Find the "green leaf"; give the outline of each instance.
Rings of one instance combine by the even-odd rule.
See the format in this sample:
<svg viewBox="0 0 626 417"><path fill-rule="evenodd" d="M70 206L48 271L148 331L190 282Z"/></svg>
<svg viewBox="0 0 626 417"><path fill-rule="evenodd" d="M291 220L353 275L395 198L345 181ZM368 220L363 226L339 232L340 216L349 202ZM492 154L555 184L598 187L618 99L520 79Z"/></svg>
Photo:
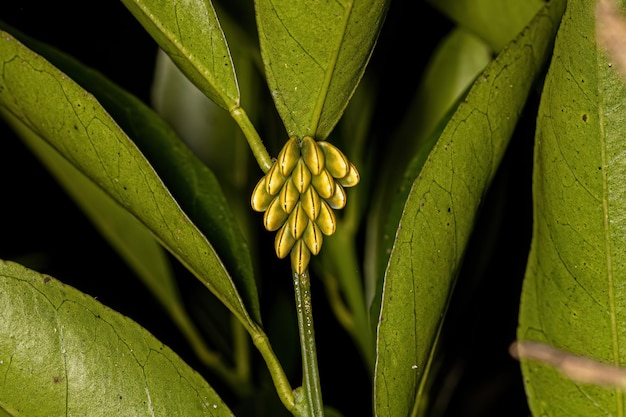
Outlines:
<svg viewBox="0 0 626 417"><path fill-rule="evenodd" d="M198 88L219 106L227 110L245 135L251 149L264 173L271 167L272 161L259 136L244 109L240 107L240 93L229 48L215 11L210 0L187 0L183 2L172 2L164 0L122 0L124 4L183 72Z"/></svg>
<svg viewBox="0 0 626 417"><path fill-rule="evenodd" d="M210 0L187 0L183 2L174 2L163 0L121 0L124 4L155 40L197 87L219 106L229 111L239 107L240 96L235 73L229 49L223 32L212 4Z"/></svg>
<svg viewBox="0 0 626 417"><path fill-rule="evenodd" d="M250 165L250 151L240 129L232 118L191 83L165 53L159 52L156 64L155 77L152 87L153 106L155 110L180 136L198 158L210 168L218 180L236 220L249 245L255 245L254 233L257 223L250 215L249 177ZM248 74L252 69L248 61L238 66L241 80L242 67ZM250 248L246 251L253 255L255 251Z"/></svg>
<svg viewBox="0 0 626 417"><path fill-rule="evenodd" d="M313 136L320 140L326 138L339 120L363 74L384 19L388 5L388 0L353 1L349 0L318 2L314 3L286 0L255 0L259 40L269 87L279 113L289 136Z"/></svg>
<svg viewBox="0 0 626 417"><path fill-rule="evenodd" d="M69 415L108 416L114 415L133 416L165 415L170 416L232 416L231 412L205 380L172 351L135 322L104 306L92 298L52 278L27 269L15 263L0 261L0 390L0 408L10 415L36 417Z"/></svg>
<svg viewBox="0 0 626 417"><path fill-rule="evenodd" d="M170 126L139 100L96 72L84 67L71 58L42 47L46 58L50 58L51 62L93 94L124 131L128 134L154 167L159 176L192 221L208 239L242 294L247 308L257 322L261 323L260 310L250 251L235 220L219 182L211 170L183 143Z"/></svg>
<svg viewBox="0 0 626 417"><path fill-rule="evenodd" d="M27 128L12 115L4 114L8 122L81 208L100 232L125 260L163 306L203 363L222 376L227 380L231 380L231 374L225 371L215 352L211 351L203 339L200 332L186 310L168 260L163 248L145 226L63 158L48 144ZM242 386L241 381L236 381L236 386Z"/></svg>
<svg viewBox="0 0 626 417"><path fill-rule="evenodd" d="M533 185L534 215L533 239L521 299L518 339L548 343L555 348L617 366L622 366L626 359L623 347L626 343L624 308L626 304L624 254L626 250L625 188L626 110L623 105L626 89L615 68L595 43L594 2L570 1L557 37L554 56L544 85L537 123ZM535 416L607 415L624 416L626 403L623 391L573 382L549 366L523 361L522 366L529 403Z"/></svg>
<svg viewBox="0 0 626 417"><path fill-rule="evenodd" d="M249 330L256 328L236 288L210 243L181 209L146 159L94 97L41 57L32 52L6 32L1 32L0 57L0 110L11 113L31 130L47 141L74 166L104 190L124 208L135 216L233 312ZM175 148L155 149L155 153L169 151L189 152L185 146ZM142 126L149 129L154 126Z"/></svg>
<svg viewBox="0 0 626 417"><path fill-rule="evenodd" d="M164 52L158 52L154 81L152 87L152 101L155 109L174 129L193 151L215 174L249 246L255 244L257 219L250 216L249 178L250 174L250 150L240 129L231 116L220 108L196 88ZM238 79L243 92L256 96L261 86L260 78L250 56L250 50L239 31L232 31L228 33L236 33L235 40L242 40L233 44L233 54L238 70ZM251 101L247 107L248 112L252 111L252 116L256 115L256 108L261 102ZM222 14L222 23L226 29L233 24L228 25ZM256 253L253 247L249 251L252 256Z"/></svg>
<svg viewBox="0 0 626 417"><path fill-rule="evenodd" d="M496 51L500 51L505 45L517 36L528 24L533 17L545 4L545 0L509 0L505 1L497 0L427 0L434 6L462 26L483 39Z"/></svg>
<svg viewBox="0 0 626 417"><path fill-rule="evenodd" d="M170 126L137 98L120 88L97 72L85 67L74 59L46 45L31 39L20 33L13 34L28 46L43 56L94 95L126 133L130 135L135 143L148 158L177 201L199 229L209 240L230 274L241 290L248 309L258 323L261 323L260 311L249 248L241 234L230 210L220 185L214 175L177 136Z"/></svg>
<svg viewBox="0 0 626 417"><path fill-rule="evenodd" d="M385 276L381 313L378 321L377 358L375 374L375 408L377 416L415 416L425 397L425 386L438 336L464 252L481 202L497 169L530 91L546 60L565 2L552 1L535 18L530 26L485 69L449 122L413 184L406 202Z"/></svg>

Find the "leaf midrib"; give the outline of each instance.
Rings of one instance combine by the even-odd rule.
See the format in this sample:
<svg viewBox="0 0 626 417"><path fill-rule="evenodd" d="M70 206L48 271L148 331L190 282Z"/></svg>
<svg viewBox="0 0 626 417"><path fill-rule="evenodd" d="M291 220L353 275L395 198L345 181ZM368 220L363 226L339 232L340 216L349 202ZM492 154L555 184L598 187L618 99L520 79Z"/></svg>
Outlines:
<svg viewBox="0 0 626 417"><path fill-rule="evenodd" d="M606 153L607 142L605 126L603 93L599 87L598 96L598 110L600 138L602 173L602 196L603 224L606 258L606 265L609 311L611 335L613 362L616 366L620 366L620 357L616 311L614 284L612 267L611 244L611 234L609 218L609 197L607 173L608 166ZM624 417L623 396L621 390L615 390L615 395L618 417ZM598 67L603 64L599 62Z"/></svg>
<svg viewBox="0 0 626 417"><path fill-rule="evenodd" d="M340 36L338 36L336 45L333 49L333 53L325 72L325 76L314 108L311 126L313 130L311 133L314 138L317 132L321 117L321 114L329 91L329 87L333 77L342 45L344 41L350 16L352 12L354 1L349 1L344 5L345 9L343 16L343 24L341 28Z"/></svg>

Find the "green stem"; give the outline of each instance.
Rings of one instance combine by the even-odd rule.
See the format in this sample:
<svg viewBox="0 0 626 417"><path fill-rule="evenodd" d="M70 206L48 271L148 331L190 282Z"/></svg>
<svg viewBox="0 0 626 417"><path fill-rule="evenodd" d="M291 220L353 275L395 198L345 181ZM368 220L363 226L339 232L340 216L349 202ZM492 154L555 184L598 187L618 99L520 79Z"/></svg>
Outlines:
<svg viewBox="0 0 626 417"><path fill-rule="evenodd" d="M307 268L302 275L293 271L293 281L294 287L301 347L303 380L302 385L303 395L296 396L296 407L305 415L309 417L323 417L324 415L320 381L318 367L313 320L309 273Z"/></svg>
<svg viewBox="0 0 626 417"><path fill-rule="evenodd" d="M247 329L252 337L253 343L262 356L270 373L279 398L285 407L295 416L300 416L296 407L293 391L281 365L278 359L272 349L267 336L258 326Z"/></svg>
<svg viewBox="0 0 626 417"><path fill-rule="evenodd" d="M272 166L273 162L262 141L256 130L242 107L237 107L230 110L231 117L236 121L246 138L256 160L263 172L266 173Z"/></svg>

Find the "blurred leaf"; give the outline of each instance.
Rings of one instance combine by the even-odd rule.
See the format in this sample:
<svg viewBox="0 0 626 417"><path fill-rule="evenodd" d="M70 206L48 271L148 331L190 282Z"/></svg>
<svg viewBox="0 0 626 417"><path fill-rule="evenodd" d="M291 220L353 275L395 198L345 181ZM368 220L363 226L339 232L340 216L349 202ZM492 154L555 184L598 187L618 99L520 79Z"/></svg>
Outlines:
<svg viewBox="0 0 626 417"><path fill-rule="evenodd" d="M438 44L426 68L417 92L407 112L403 122L386 146L387 157L384 162L384 167L375 181L383 186L375 188L374 207L370 212L370 220L374 225L368 231L367 284L371 299L375 304L381 297L371 297L382 290L382 280L403 206L412 183L419 172L432 147L463 97L474 81L492 59L490 49L480 39L463 29L457 27ZM378 316L378 308L373 310Z"/></svg>
<svg viewBox="0 0 626 417"><path fill-rule="evenodd" d="M231 416L229 409L203 378L180 359L176 354L136 323L71 287L62 284L53 278L27 269L15 263L0 261L0 372L2 376L0 386L0 408L10 415L36 417L69 415L108 416L114 415L135 416L165 415L170 416Z"/></svg>
<svg viewBox="0 0 626 417"><path fill-rule="evenodd" d="M337 410L331 407L324 407L324 411L325 417L343 417L343 415Z"/></svg>
<svg viewBox="0 0 626 417"><path fill-rule="evenodd" d="M405 128L405 134L411 133L415 136L414 150L427 138L450 109L454 106L485 68L493 60L491 48L479 38L461 27L457 27L444 37L435 50L425 70L424 75L419 85L417 94L408 112L410 127Z"/></svg>
<svg viewBox="0 0 626 417"><path fill-rule="evenodd" d="M240 129L232 117L204 95L180 70L163 50L159 50L156 62L155 79L152 88L152 100L155 111L170 124L180 137L192 150L216 175L225 192L237 187L240 196L242 187L247 186L250 151ZM249 197L245 196L246 208L249 209Z"/></svg>
<svg viewBox="0 0 626 417"><path fill-rule="evenodd" d="M156 60L154 78L152 86L152 105L157 113L172 126L177 133L201 159L211 156L212 144L219 138L232 138L232 130L238 128L233 119L204 94L188 79L163 50L159 49ZM214 159L218 159L216 154ZM215 171L215 166L211 168Z"/></svg>
<svg viewBox="0 0 626 417"><path fill-rule="evenodd" d="M623 347L626 343L624 312L626 301L625 285L626 219L624 215L626 196L624 177L626 170L626 111L624 104L626 89L615 68L595 43L594 2L570 1L556 41L554 57L544 86L537 124L533 185L534 215L533 239L523 289L520 311L518 339L545 343L558 349L620 367L626 360ZM623 391L573 382L549 366L524 361L522 368L531 410L535 416L587 416L624 415L626 403Z"/></svg>
<svg viewBox="0 0 626 417"><path fill-rule="evenodd" d="M314 136L320 140L327 137L342 115L363 74L382 25L388 6L388 0L316 2L296 2L289 0L255 0L257 24L262 55L269 87L279 113L289 136Z"/></svg>
<svg viewBox="0 0 626 417"><path fill-rule="evenodd" d="M121 0L155 40L197 87L219 106L229 111L239 106L240 97L235 73L229 49L212 4L210 0L187 0L183 2L174 2L162 0Z"/></svg>
<svg viewBox="0 0 626 417"><path fill-rule="evenodd" d="M508 0L504 1L498 0L427 0L434 6L462 26L480 37L491 46L493 50L500 51L505 45L516 37L529 23L533 17L545 4L547 0Z"/></svg>
<svg viewBox="0 0 626 417"><path fill-rule="evenodd" d="M452 118L425 162L409 193L398 229L385 278L381 311L378 322L377 361L375 375L375 408L377 416L407 416L416 411L425 397L424 386L454 283L481 202L498 167L530 90L541 71L549 53L564 5L563 1L552 1L538 14L529 27L486 68Z"/></svg>
<svg viewBox="0 0 626 417"><path fill-rule="evenodd" d="M104 190L124 208L133 214L235 314L249 330L257 326L249 315L236 288L210 243L179 207L145 158L120 128L93 97L48 62L25 47L6 32L2 32L2 43L0 49L0 110L10 113L38 135L47 141L74 166ZM153 148L152 152L159 154L185 155L189 150L181 144L177 147ZM147 128L143 133L161 132L159 125L141 125L137 129ZM132 115L142 114L135 108L125 108ZM151 157L157 163L159 158ZM181 165L184 170L190 169Z"/></svg>

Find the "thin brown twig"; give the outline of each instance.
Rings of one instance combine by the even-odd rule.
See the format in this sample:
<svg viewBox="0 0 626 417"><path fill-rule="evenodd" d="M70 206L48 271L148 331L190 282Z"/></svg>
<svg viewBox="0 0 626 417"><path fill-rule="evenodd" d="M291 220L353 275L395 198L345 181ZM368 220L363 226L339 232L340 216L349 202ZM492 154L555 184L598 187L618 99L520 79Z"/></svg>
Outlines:
<svg viewBox="0 0 626 417"><path fill-rule="evenodd" d="M591 384L626 389L626 369L613 365L585 357L576 355L556 348L543 343L527 341L517 341L512 344L509 350L512 356L517 359L537 361L552 366L569 378L576 382L587 384Z"/></svg>
<svg viewBox="0 0 626 417"><path fill-rule="evenodd" d="M621 75L626 79L626 21L616 1L614 0L598 0L596 7L596 31L598 44L605 49Z"/></svg>

